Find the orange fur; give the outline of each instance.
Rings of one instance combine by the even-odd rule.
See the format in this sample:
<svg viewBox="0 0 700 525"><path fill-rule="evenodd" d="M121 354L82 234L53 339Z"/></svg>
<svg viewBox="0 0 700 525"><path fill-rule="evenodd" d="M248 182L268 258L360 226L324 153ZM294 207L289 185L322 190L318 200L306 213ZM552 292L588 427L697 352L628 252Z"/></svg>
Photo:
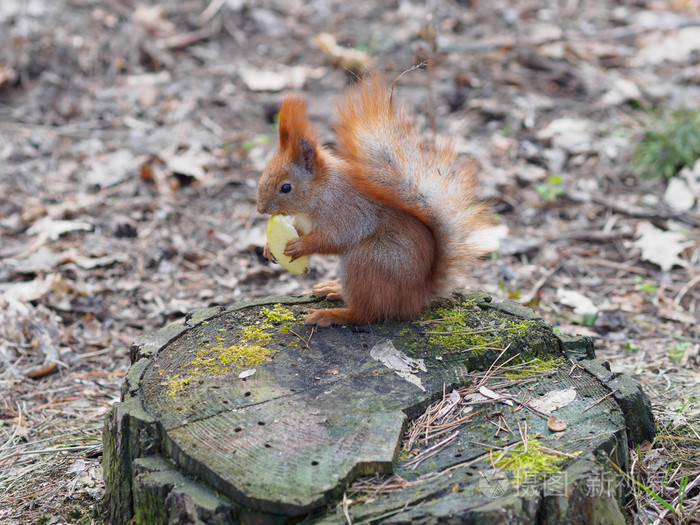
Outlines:
<svg viewBox="0 0 700 525"><path fill-rule="evenodd" d="M306 115L306 102L296 94L285 98L279 116L280 147L259 181L258 209L262 212L304 215L311 221L311 231L288 244L286 252L293 257L315 253L340 254L342 262L342 285L320 284L313 290L317 295L346 301L345 308L310 311L305 322L322 326L347 323L369 323L385 319L413 319L433 300L458 288L471 263L485 252L479 234L488 225L483 206L475 201L475 163L459 163L455 150L448 145L426 147L401 108L394 105L390 91L380 79L371 79L349 90L339 104L339 118L336 124L338 150L337 157L319 146L317 136ZM294 187L291 194L279 190L286 183Z"/></svg>
<svg viewBox="0 0 700 525"><path fill-rule="evenodd" d="M279 128L280 148L287 151L293 158L298 158L300 154L299 138L303 138L315 146L318 142L317 135L308 118L306 110L307 104L304 98L298 95L287 95L283 101L279 112L278 121Z"/></svg>

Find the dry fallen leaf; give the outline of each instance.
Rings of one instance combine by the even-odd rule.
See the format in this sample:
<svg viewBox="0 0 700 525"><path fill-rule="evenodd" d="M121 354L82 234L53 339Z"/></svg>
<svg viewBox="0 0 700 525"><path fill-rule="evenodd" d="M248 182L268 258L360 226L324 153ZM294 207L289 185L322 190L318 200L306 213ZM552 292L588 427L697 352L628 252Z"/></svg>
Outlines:
<svg viewBox="0 0 700 525"><path fill-rule="evenodd" d="M679 177L674 177L669 180L666 190L663 196L664 201L676 212L681 212L688 211L693 208L696 198L687 181Z"/></svg>
<svg viewBox="0 0 700 525"><path fill-rule="evenodd" d="M611 81L610 89L602 96L601 103L606 106L616 106L630 101L641 100L643 96L641 91L637 84L626 78L616 78Z"/></svg>
<svg viewBox="0 0 700 525"><path fill-rule="evenodd" d="M367 65L371 59L370 55L363 51L355 49L343 47L338 44L335 37L328 33L319 33L314 40L316 46L324 52L329 55L332 63L348 70L356 70Z"/></svg>
<svg viewBox="0 0 700 525"><path fill-rule="evenodd" d="M0 287L0 297L7 300L11 299L27 303L39 299L59 285L63 279L61 275L56 273L52 273L45 276L37 278L31 281L22 282L13 284L4 289Z"/></svg>
<svg viewBox="0 0 700 525"><path fill-rule="evenodd" d="M14 70L10 65L6 63L2 63L0 66L0 88L2 88L6 85L10 85L14 83L18 77L17 71Z"/></svg>
<svg viewBox="0 0 700 525"><path fill-rule="evenodd" d="M75 248L70 248L62 252L54 252L48 248L43 247L26 257L21 257L5 260L7 266L21 271L37 273L42 272L51 272L63 264L73 263L84 269L91 269L103 266L108 266L116 262L125 262L129 257L123 253L114 253L98 257L91 257L83 255Z"/></svg>
<svg viewBox="0 0 700 525"><path fill-rule="evenodd" d="M557 417L552 414L548 419L548 426L551 431L556 432L560 432L566 430L567 425L564 421Z"/></svg>
<svg viewBox="0 0 700 525"><path fill-rule="evenodd" d="M149 35L157 37L164 37L172 35L176 32L176 25L165 18L167 15L162 5L149 6L143 5L139 5L134 11L132 15L133 21L145 31Z"/></svg>
<svg viewBox="0 0 700 525"><path fill-rule="evenodd" d="M30 303L5 295L0 294L0 369L3 365L14 374L17 370L17 364L21 362L21 372L35 370L39 372L44 365L61 362L61 351L58 338L59 326L59 317L41 303L35 306ZM19 355L25 356L23 360L17 360ZM21 348L21 354L17 351Z"/></svg>
<svg viewBox="0 0 700 525"><path fill-rule="evenodd" d="M296 66L276 70L278 71L265 70L252 67L244 67L239 72L247 88L252 91L262 91L277 92L289 88L297 90L302 88L307 79L312 79L321 77L326 71L321 68L314 69L302 66Z"/></svg>
<svg viewBox="0 0 700 525"><path fill-rule="evenodd" d="M638 51L631 61L632 66L648 66L668 62L682 63L688 61L691 55L700 51L700 27L686 27L675 31L667 32L654 31L644 38L640 38Z"/></svg>
<svg viewBox="0 0 700 525"><path fill-rule="evenodd" d="M41 365L36 367L31 367L24 371L24 376L32 379L38 379L54 373L58 371L58 363L52 362L45 365Z"/></svg>
<svg viewBox="0 0 700 525"><path fill-rule="evenodd" d="M63 234L74 231L88 231L93 229L93 225L89 223L75 220L56 220L48 217L44 217L33 224L29 229L27 233L31 235L40 234L45 234L50 240L56 240Z"/></svg>
<svg viewBox="0 0 700 525"><path fill-rule="evenodd" d="M204 178L206 174L205 166L213 162L212 155L200 148L193 148L183 152L178 152L171 154L163 154L163 158L166 163L168 168L174 173L184 175L198 179Z"/></svg>
<svg viewBox="0 0 700 525"><path fill-rule="evenodd" d="M509 406L514 406L514 402L503 397L503 396L484 386L481 386L478 390L480 394L486 397L503 403Z"/></svg>
<svg viewBox="0 0 700 525"><path fill-rule="evenodd" d="M593 135L591 129L591 122L586 119L577 119L565 117L554 120L546 127L537 133L537 138L543 140L550 140L554 148L561 149L573 154L586 152L592 150L593 140Z"/></svg>
<svg viewBox="0 0 700 525"><path fill-rule="evenodd" d="M446 403L438 413L437 418L442 417L446 415L460 402L461 398L460 394L457 390L453 390L447 399Z"/></svg>
<svg viewBox="0 0 700 525"><path fill-rule="evenodd" d="M679 254L691 245L688 241L686 235L681 232L673 231L664 231L656 227L647 221L643 221L638 224L637 229L638 239L632 244L641 250L641 258L658 265L664 271L668 271L675 265L684 267L688 264L680 258Z"/></svg>
<svg viewBox="0 0 700 525"><path fill-rule="evenodd" d="M569 404L575 399L577 394L575 389L573 387L568 389L551 391L540 397L529 402L528 405L537 410L546 414L550 414L554 411Z"/></svg>
<svg viewBox="0 0 700 525"><path fill-rule="evenodd" d="M595 315L598 313L598 309L594 303L590 299L579 292L572 290L566 290L560 287L557 291L557 297L559 302L574 309L574 313L582 316L591 315Z"/></svg>
<svg viewBox="0 0 700 525"><path fill-rule="evenodd" d="M89 160L89 169L85 175L85 181L92 186L97 186L104 189L117 185L127 179L131 174L136 166L133 153L127 149L123 149L106 154L101 154Z"/></svg>

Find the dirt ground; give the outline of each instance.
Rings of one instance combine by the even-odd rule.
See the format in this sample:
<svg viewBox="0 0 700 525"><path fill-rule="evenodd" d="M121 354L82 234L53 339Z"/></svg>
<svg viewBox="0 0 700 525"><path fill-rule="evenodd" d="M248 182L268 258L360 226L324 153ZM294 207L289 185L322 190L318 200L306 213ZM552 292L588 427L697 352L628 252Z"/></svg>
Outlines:
<svg viewBox="0 0 700 525"><path fill-rule="evenodd" d="M437 0L428 2L191 0L135 3L129 0L2 0L0 14L0 523L102 523L101 431L104 415L118 398L132 340L198 308L273 294L300 293L337 272L334 260L314 256L308 275L297 277L262 259L267 218L255 212L256 181L276 145L275 114L283 94L295 89L305 95L323 141L331 143L335 99L344 86L369 69L392 78L421 61L428 66L401 77L395 91L429 141L445 136L480 163L480 189L498 222L494 255L473 268L472 284L499 299L512 298L531 306L562 331L594 336L598 354L642 383L652 402L659 434L656 441L632 451L630 523L697 523L700 512L700 162L671 180L640 181L630 170L630 155L645 131L653 129L660 115L700 109L700 3L694 0L614 2Z"/></svg>

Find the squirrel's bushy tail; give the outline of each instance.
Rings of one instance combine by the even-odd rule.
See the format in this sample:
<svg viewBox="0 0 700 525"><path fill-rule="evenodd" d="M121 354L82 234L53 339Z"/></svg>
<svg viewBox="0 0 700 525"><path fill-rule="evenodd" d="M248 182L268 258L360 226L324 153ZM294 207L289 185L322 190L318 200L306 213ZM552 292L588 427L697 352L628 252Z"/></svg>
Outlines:
<svg viewBox="0 0 700 525"><path fill-rule="evenodd" d="M485 231L490 223L484 216L485 206L475 198L476 164L473 160L460 161L457 154L449 144L429 146L422 141L402 109L392 99L392 92L380 78L374 77L348 90L339 103L339 118L335 126L338 136L339 155L347 164L353 184L370 198L413 214L430 228L436 241L437 251L432 273L432 286L435 297L446 296L463 285L469 269L476 259L488 252Z"/></svg>

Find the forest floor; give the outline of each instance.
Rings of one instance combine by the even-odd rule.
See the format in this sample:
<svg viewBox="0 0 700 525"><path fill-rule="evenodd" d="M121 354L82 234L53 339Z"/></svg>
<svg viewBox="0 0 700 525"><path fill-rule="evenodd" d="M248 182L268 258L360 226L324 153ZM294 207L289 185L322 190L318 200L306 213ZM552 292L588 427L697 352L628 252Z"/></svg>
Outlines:
<svg viewBox="0 0 700 525"><path fill-rule="evenodd" d="M323 142L333 143L334 102L341 90L366 68L391 78L425 60L429 67L402 76L395 91L428 141L444 136L480 163L480 191L498 222L494 255L475 266L470 282L499 300L510 298L529 305L561 331L594 337L598 355L640 382L653 403L658 439L632 451L630 523L697 523L700 505L700 162L670 179L640 180L629 166L636 143L669 115L689 114L700 107L700 4L694 0L617 2L474 1L394 2L199 0L186 1L2 0L0 12L0 523L102 523L101 430L105 414L119 398L131 341L197 308L269 295L307 292L315 281L336 277L337 265L331 258L313 257L308 275L297 277L262 259L267 218L255 211L256 181L276 146L275 115L282 95L292 89L304 93ZM338 43L321 51L318 36L330 33Z"/></svg>

